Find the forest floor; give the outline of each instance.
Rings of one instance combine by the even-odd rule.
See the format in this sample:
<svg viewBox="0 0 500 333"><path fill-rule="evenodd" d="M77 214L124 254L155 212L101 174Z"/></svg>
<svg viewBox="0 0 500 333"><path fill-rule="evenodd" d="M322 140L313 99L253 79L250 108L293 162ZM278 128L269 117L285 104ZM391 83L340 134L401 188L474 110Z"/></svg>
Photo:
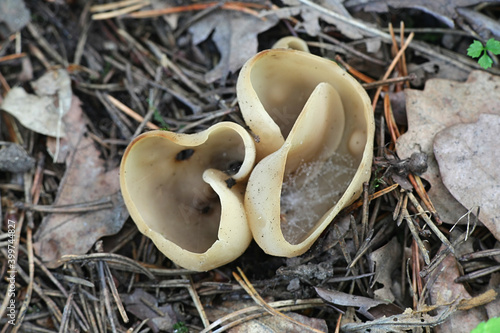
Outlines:
<svg viewBox="0 0 500 333"><path fill-rule="evenodd" d="M496 56L500 51L500 7L496 1L460 1L460 6L449 0L377 1L340 0L222 1L132 0L128 1L28 0L0 0L0 277L0 332L441 332L469 332L483 322L493 325L500 315L500 302L497 295L500 278L500 187L498 136L500 125L500 68ZM224 121L233 123L259 146L259 137L239 107L236 84L240 70L246 61L288 35L304 40L311 53L335 63L355 78L367 92L371 103L368 121L375 124L370 180L357 188L358 198L325 222L325 229L307 252L290 258L267 255L254 240L234 261L200 272L183 268L178 255L172 262L169 251L160 252L150 238L142 234L129 214L131 196L141 201L142 186L135 184L133 195L120 186L120 164L128 145L140 134L160 129L176 140L207 130ZM198 190L189 188L196 177L163 181L155 174L151 185L165 186L171 201ZM289 210L315 218L314 205L332 197L315 192L294 200ZM161 163L173 152L167 149L140 154L136 166L153 156ZM161 217L166 221L183 221L160 204ZM297 82L310 82L306 64L302 64ZM175 155L177 161L191 158L192 148ZM320 179L315 184L325 183L333 194L336 181ZM195 230L188 235L198 243L200 234ZM191 170L181 168L177 174L186 175ZM281 224L287 218L282 207Z"/></svg>

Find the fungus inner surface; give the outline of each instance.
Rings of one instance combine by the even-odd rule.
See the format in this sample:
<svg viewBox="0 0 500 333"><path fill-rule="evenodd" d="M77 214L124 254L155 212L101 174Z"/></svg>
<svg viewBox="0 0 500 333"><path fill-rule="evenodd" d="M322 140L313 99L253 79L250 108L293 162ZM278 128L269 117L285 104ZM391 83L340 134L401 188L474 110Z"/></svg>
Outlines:
<svg viewBox="0 0 500 333"><path fill-rule="evenodd" d="M285 139L291 134L299 116L304 109L311 109L306 104L316 88L325 83L338 93L344 116L340 143L332 149L327 143L334 135L336 126L332 125L322 133L322 118L317 119L317 129L309 130L308 135L317 137L324 135L322 144L300 148L298 154L290 153L287 158L280 200L280 225L283 236L290 244L299 244L311 234L338 202L348 187L357 171L367 144L367 124L364 101L361 96L365 92L348 74L338 68L336 64L325 59L319 58L306 53L287 50L277 51L272 53L263 53L262 57L255 62L250 75L252 85L263 107L279 127ZM339 106L331 105L326 107L332 112ZM293 144L299 146L303 143L299 141ZM314 103L314 108L322 105ZM327 117L328 121L337 119Z"/></svg>
<svg viewBox="0 0 500 333"><path fill-rule="evenodd" d="M127 174L127 187L132 201L140 218L148 228L181 247L195 253L202 253L208 250L218 238L218 233L222 207L219 196L202 178L203 172L209 168L217 169L232 175L245 156L245 146L240 136L235 131L227 131L222 135L214 135L217 130L213 130L205 142L191 146L181 145L175 142L175 138L159 135L145 137L135 142L129 153L124 170Z"/></svg>
<svg viewBox="0 0 500 333"><path fill-rule="evenodd" d="M302 242L313 231L320 220L338 201L349 185L357 169L356 164L353 157L349 155L342 155L335 153L325 161L314 161L301 164L296 171L285 176L281 192L280 205L281 210L280 219L281 223L280 225L283 236L289 243L294 245Z"/></svg>

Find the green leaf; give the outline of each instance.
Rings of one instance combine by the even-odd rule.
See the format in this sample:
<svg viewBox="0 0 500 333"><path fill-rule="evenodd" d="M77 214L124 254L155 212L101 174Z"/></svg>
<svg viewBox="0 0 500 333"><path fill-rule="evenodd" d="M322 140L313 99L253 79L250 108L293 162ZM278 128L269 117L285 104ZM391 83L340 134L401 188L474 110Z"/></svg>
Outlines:
<svg viewBox="0 0 500 333"><path fill-rule="evenodd" d="M481 322L476 328L471 331L471 333L493 333L498 332L498 327L500 327L500 317L494 317L496 318L491 318L486 322Z"/></svg>
<svg viewBox="0 0 500 333"><path fill-rule="evenodd" d="M467 50L467 55L471 57L476 58L480 56L484 49L483 45L480 41L476 40L474 40L474 41L469 47Z"/></svg>
<svg viewBox="0 0 500 333"><path fill-rule="evenodd" d="M488 40L486 44L486 49L496 55L500 54L500 41L495 40L495 39L492 38Z"/></svg>
<svg viewBox="0 0 500 333"><path fill-rule="evenodd" d="M479 58L478 63L479 65L485 69L487 69L491 67L493 63L492 59L486 54L485 54Z"/></svg>

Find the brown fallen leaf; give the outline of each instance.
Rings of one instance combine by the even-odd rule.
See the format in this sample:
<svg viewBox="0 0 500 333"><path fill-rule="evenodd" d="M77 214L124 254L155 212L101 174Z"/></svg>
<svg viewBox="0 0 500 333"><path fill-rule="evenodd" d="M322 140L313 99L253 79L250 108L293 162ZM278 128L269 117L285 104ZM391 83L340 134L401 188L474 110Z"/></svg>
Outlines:
<svg viewBox="0 0 500 333"><path fill-rule="evenodd" d="M379 283L384 287L374 290L375 299L393 302L396 299L391 289L392 285L393 287L392 275L394 271L400 264L402 259L401 257L402 253L398 250L400 247L396 237L393 237L389 243L374 251L369 256L371 261L375 267L371 269L375 272L372 283L372 287L377 283Z"/></svg>
<svg viewBox="0 0 500 333"><path fill-rule="evenodd" d="M475 122L481 113L500 114L500 77L489 74L483 71L473 71L465 83L439 79L428 80L423 91L409 89L405 90L408 122L409 130L398 139L396 146L399 157L403 159L408 158L415 152L425 152L428 156L428 170L421 176L431 183L431 187L428 193L442 221L453 224L468 212L449 192L443 184L437 163L433 153L433 142L436 134L447 127L461 123Z"/></svg>
<svg viewBox="0 0 500 333"><path fill-rule="evenodd" d="M429 287L431 304L436 305L444 305L456 302L459 299L466 299L472 297L461 283L456 283L455 279L460 276L457 265L456 258L452 255L448 255L440 265L434 270L439 274L434 282ZM448 320L434 328L436 333L469 332L477 326L482 321L487 319L485 308L478 307L466 311L460 310L453 311ZM461 247L467 246L471 249L472 239L470 238L468 242ZM438 308L438 313L446 312L446 307ZM435 278L431 275L430 279ZM440 250L444 249L443 245Z"/></svg>
<svg viewBox="0 0 500 333"><path fill-rule="evenodd" d="M61 182L56 200L53 204L58 206L92 202L108 198L112 204L112 208L96 210L91 210L85 213L65 214L48 214L43 220L35 236L34 250L50 268L56 267L60 264L58 260L63 254L82 254L87 252L100 237L117 233L120 229L128 216L127 211L119 191L119 184L118 167L107 172L104 167L104 161L99 157L100 153L95 147L93 141L86 136L86 125L78 98L73 97L70 110L63 119L66 126L66 138L67 142L60 145L69 147L69 152L66 159L66 172Z"/></svg>
<svg viewBox="0 0 500 333"><path fill-rule="evenodd" d="M171 302L162 306L158 306L158 301L156 297L146 292L140 288L136 288L132 294L121 294L120 296L127 311L138 317L141 320L149 319L147 324L154 333L161 332L171 331L175 323L179 321L174 311ZM157 308L153 309L151 305Z"/></svg>
<svg viewBox="0 0 500 333"><path fill-rule="evenodd" d="M213 82L221 78L225 78L230 72L234 72L240 69L242 65L258 51L258 44L257 35L262 32L266 31L277 23L278 19L272 16L261 19L252 15L236 11L217 9L217 10L205 16L189 27L189 31L193 36L193 43L198 44L207 39L213 31L212 39L216 45L220 54L220 62L211 70L205 74L205 80L209 83Z"/></svg>
<svg viewBox="0 0 500 333"><path fill-rule="evenodd" d="M345 306L358 308L357 311L361 314L370 319L374 319L374 317L368 310L379 305L388 304L388 302L384 301L376 300L366 297L353 295L338 291L333 290L329 290L317 287L315 289L319 296L324 300L335 305Z"/></svg>
<svg viewBox="0 0 500 333"><path fill-rule="evenodd" d="M498 133L500 129L500 115L482 114L477 122L451 126L441 131L435 136L434 145L434 152L444 184L449 191L462 205L468 209L480 207L480 221L487 227L497 240L500 240L500 170L498 166L500 155Z"/></svg>

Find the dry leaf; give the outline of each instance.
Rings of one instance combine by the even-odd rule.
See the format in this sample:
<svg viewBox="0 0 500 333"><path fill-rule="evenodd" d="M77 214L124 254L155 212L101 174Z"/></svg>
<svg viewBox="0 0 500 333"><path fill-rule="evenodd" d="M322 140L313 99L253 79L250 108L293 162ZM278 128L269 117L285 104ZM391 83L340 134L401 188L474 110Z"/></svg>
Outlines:
<svg viewBox="0 0 500 333"><path fill-rule="evenodd" d="M118 168L106 172L99 152L95 147L93 141L86 136L86 126L82 113L79 100L74 96L70 110L63 120L66 124L68 145L72 148L66 160L67 169L59 189L54 205L67 205L92 202L105 198L109 198L113 204L111 208L73 214L50 214L45 217L35 236L34 250L50 268L59 266L57 260L64 254L85 254L99 238L108 235L114 234L120 230L128 215L119 192L119 183Z"/></svg>
<svg viewBox="0 0 500 333"><path fill-rule="evenodd" d="M428 193L438 213L443 221L453 224L467 211L449 192L443 184L439 172L438 166L433 153L433 141L436 134L445 128L457 124L477 121L480 113L500 114L500 77L489 74L483 71L472 71L467 81L463 83L440 79L429 80L426 84L424 91L406 89L406 101L409 130L399 138L396 146L399 157L403 159L408 158L415 152L425 152L428 156L428 170L421 176L431 183L431 188Z"/></svg>
<svg viewBox="0 0 500 333"><path fill-rule="evenodd" d="M470 295L461 283L456 283L455 279L460 276L455 257L449 254L444 260L434 271L439 274L434 283L429 286L430 292L431 304L436 305L445 305L453 303L459 299L463 299L470 298ZM484 308L474 308L467 311L456 310L450 316L447 321L434 328L436 333L470 332L474 328L482 321L487 319ZM469 252L464 246L468 246L472 251L471 238L467 243L462 246L462 251ZM446 311L445 307L437 309L438 313L442 313L442 311ZM443 245L440 250L444 249Z"/></svg>
<svg viewBox="0 0 500 333"><path fill-rule="evenodd" d="M13 87L7 94L1 106L2 109L18 119L20 123L27 128L35 132L49 136L57 136L58 132L58 123L59 115L54 105L53 101L50 97L44 96L40 97L32 94L28 94L22 87ZM60 130L59 133L63 134L65 130Z"/></svg>
<svg viewBox="0 0 500 333"><path fill-rule="evenodd" d="M153 332L162 332L171 331L174 324L179 321L170 303L159 307L157 298L140 288L136 288L132 294L121 294L120 297L127 311L131 313L141 320L149 319L147 324ZM153 305L165 315L161 316L158 312L153 310L151 306L146 304L146 302Z"/></svg>
<svg viewBox="0 0 500 333"><path fill-rule="evenodd" d="M365 11L380 12L389 12L389 7L394 8L413 8L430 14L437 18L450 27L454 27L454 20L457 16L456 12L456 8L461 7L467 7L472 6L481 2L495 2L495 0L350 0L344 5L347 7L362 4Z"/></svg>
<svg viewBox="0 0 500 333"><path fill-rule="evenodd" d="M487 312L489 318L491 318L499 316L500 312L500 299L498 296L495 300L485 305L485 308ZM488 289L497 289L500 284L500 273L493 273L491 276L489 283Z"/></svg>
<svg viewBox="0 0 500 333"><path fill-rule="evenodd" d="M286 5L293 6L298 6L300 9L304 27L308 35L312 36L316 36L321 32L321 28L319 22L320 19L336 26L340 30L341 34L351 39L359 39L363 37L363 34L361 30L355 28L353 25L345 23L328 15L322 13L307 6L303 6L299 0L285 0L283 1ZM314 2L324 8L348 18L352 17L339 0L320 0Z"/></svg>
<svg viewBox="0 0 500 333"><path fill-rule="evenodd" d="M225 78L230 72L234 72L240 69L242 65L258 51L258 44L257 35L267 30L276 24L278 21L276 17L271 16L261 19L251 15L237 11L219 9L205 16L194 24L190 26L189 30L193 37L194 44L197 44L207 39L213 31L212 39L216 45L220 54L220 61L215 67L205 75L205 80L209 83L213 82L221 78Z"/></svg>
<svg viewBox="0 0 500 333"><path fill-rule="evenodd" d="M0 3L0 24L0 36L5 37L20 30L29 22L30 18L30 11L26 7L24 1L20 0L2 0ZM3 24L9 28L6 30L2 24Z"/></svg>
<svg viewBox="0 0 500 333"><path fill-rule="evenodd" d="M372 271L375 271L375 275L372 282L372 289L376 282L383 285L384 287L374 290L375 299L393 302L395 297L391 289L392 285L392 278L391 276L395 269L400 265L402 252L397 250L401 247L396 237L393 237L390 242L368 255L375 266L375 270L372 266Z"/></svg>
<svg viewBox="0 0 500 333"><path fill-rule="evenodd" d="M443 183L453 196L467 209L481 207L479 219L487 227L497 240L500 240L500 169L497 165L500 161L499 139L498 134L500 130L500 115L482 114L476 123L462 124L451 126L441 131L435 136L434 145L434 152L439 168Z"/></svg>
<svg viewBox="0 0 500 333"><path fill-rule="evenodd" d="M29 171L33 167L35 163L35 159L30 156L24 149L24 148L16 144L12 143L13 144L7 144L7 146L0 150L0 171L4 171L16 173Z"/></svg>
<svg viewBox="0 0 500 333"><path fill-rule="evenodd" d="M358 308L358 312L368 318L373 319L373 316L368 312L371 308L388 303L384 301L375 300L367 297L353 295L338 291L333 290L329 290L317 287L315 289L319 296L324 300L330 303L337 305L353 307Z"/></svg>
<svg viewBox="0 0 500 333"><path fill-rule="evenodd" d="M29 94L21 87L15 87L9 91L0 107L15 117L27 128L41 134L54 137L60 137L64 136L65 131L61 120L63 115L66 114L70 107L72 95L70 78L66 70L61 69L50 71L31 84L37 95Z"/></svg>
<svg viewBox="0 0 500 333"><path fill-rule="evenodd" d="M475 32L476 32L485 40L492 38L500 39L500 23L499 21L481 13L475 10L466 8L457 8L457 12L470 24Z"/></svg>

